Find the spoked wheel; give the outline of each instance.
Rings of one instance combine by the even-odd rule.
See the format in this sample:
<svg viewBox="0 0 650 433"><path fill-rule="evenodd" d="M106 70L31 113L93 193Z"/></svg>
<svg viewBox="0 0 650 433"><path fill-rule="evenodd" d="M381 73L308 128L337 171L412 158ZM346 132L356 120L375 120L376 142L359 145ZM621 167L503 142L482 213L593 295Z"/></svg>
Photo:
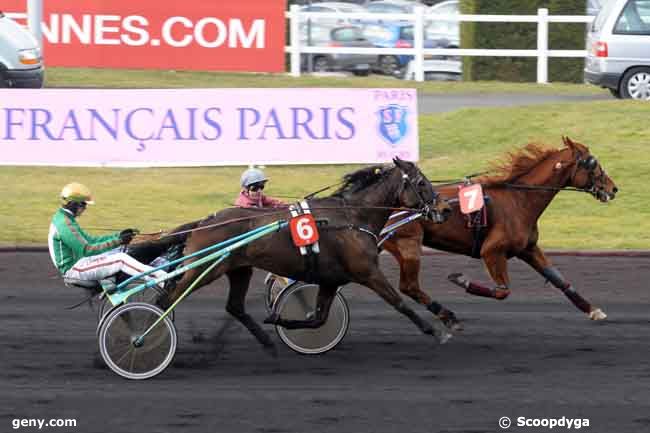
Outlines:
<svg viewBox="0 0 650 433"><path fill-rule="evenodd" d="M123 377L130 379L147 379L155 376L162 372L171 362L175 354L177 343L177 333L173 323L168 316L155 327L141 341L137 340L164 312L157 307L146 303L127 303L112 310L102 322L99 333L99 347L102 358L111 370Z"/></svg>
<svg viewBox="0 0 650 433"><path fill-rule="evenodd" d="M158 287L154 286L137 293L133 295L128 299L128 303L136 302L140 302L155 305L157 305L158 300L164 295L164 291ZM102 320L114 307L107 297L105 295L99 303L98 312L98 323L101 323ZM172 321L174 321L174 311L172 311L169 316Z"/></svg>
<svg viewBox="0 0 650 433"><path fill-rule="evenodd" d="M334 348L345 336L348 330L350 317L348 305L341 293L337 292L333 301L326 324L316 329L286 329L276 325L276 331L283 342L293 350L299 353L312 355L324 353ZM295 284L282 292L276 302L276 311L283 319L294 320L304 320L309 318L315 310L319 288L317 284L293 283Z"/></svg>

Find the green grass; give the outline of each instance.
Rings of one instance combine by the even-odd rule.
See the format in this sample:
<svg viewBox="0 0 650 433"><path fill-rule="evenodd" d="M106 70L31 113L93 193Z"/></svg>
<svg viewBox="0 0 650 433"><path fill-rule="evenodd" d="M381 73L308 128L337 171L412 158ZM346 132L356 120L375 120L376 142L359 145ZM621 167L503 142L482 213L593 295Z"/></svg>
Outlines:
<svg viewBox="0 0 650 433"><path fill-rule="evenodd" d="M318 87L409 88L416 88L423 93L512 93L592 95L603 94L608 92L595 86L580 84L556 83L541 85L530 83L511 83L490 81L478 82L443 82L433 81L421 83L377 76L366 77L362 79L354 77L325 77L305 76L294 78L284 74L256 74L174 71L138 70L83 69L73 68L49 68L46 73L46 87L91 87L132 88L188 88L221 87L225 88L272 87Z"/></svg>
<svg viewBox="0 0 650 433"><path fill-rule="evenodd" d="M648 248L650 244L650 210L646 185L650 171L650 129L646 126L650 115L650 104L613 100L591 103L572 103L496 109L466 109L451 113L420 116L421 157L420 166L430 178L453 178L485 168L488 162L530 141L541 141L553 146L561 146L561 136L565 135L590 146L621 190L614 202L602 204L586 194L560 193L541 219L541 244L547 248L605 249L610 248ZM80 221L83 227L119 229L134 226L148 232L196 219L232 204L237 193L241 167L153 169L109 169L2 167L0 171L0 224L0 244L42 244L46 242L49 219L58 205L57 197L63 185L72 181L82 182L94 191L97 202ZM293 166L289 167L268 167L267 174L272 178L267 191L271 195L297 197L337 181L341 175L356 168L352 166Z"/></svg>

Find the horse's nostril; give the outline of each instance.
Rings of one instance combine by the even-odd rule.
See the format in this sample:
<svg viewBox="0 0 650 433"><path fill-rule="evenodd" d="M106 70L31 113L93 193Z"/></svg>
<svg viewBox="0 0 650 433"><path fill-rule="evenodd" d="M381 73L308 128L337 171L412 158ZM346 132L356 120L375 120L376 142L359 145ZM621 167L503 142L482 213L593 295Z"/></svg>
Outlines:
<svg viewBox="0 0 650 433"><path fill-rule="evenodd" d="M618 188L616 187L613 188L613 192L615 195L618 191Z"/></svg>

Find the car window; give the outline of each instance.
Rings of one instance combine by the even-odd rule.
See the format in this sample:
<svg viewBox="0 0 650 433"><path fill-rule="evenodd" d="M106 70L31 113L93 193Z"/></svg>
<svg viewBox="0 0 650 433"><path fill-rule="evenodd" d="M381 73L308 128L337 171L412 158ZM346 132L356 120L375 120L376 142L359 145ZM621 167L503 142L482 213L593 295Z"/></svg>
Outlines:
<svg viewBox="0 0 650 433"><path fill-rule="evenodd" d="M401 7L397 5L389 4L373 4L371 3L368 7L368 11L374 13L409 13Z"/></svg>
<svg viewBox="0 0 650 433"><path fill-rule="evenodd" d="M339 8L341 12L346 13L361 13L365 12L365 9L356 5L346 5L342 6Z"/></svg>
<svg viewBox="0 0 650 433"><path fill-rule="evenodd" d="M392 31L388 28L383 26L375 25L368 25L363 30L363 34L365 38L374 41L390 41L394 39L394 35Z"/></svg>
<svg viewBox="0 0 650 433"><path fill-rule="evenodd" d="M607 19L611 14L615 6L619 2L613 1L615 0L611 0L604 3L604 4L598 13L592 24L591 31L593 32L597 32L601 31L602 27L605 23Z"/></svg>
<svg viewBox="0 0 650 433"><path fill-rule="evenodd" d="M614 29L614 33L621 34L650 35L650 0L629 0L620 15L617 21Z"/></svg>
<svg viewBox="0 0 650 433"><path fill-rule="evenodd" d="M310 6L306 8L305 11L310 12L331 12L332 10L332 9L320 6Z"/></svg>
<svg viewBox="0 0 650 433"><path fill-rule="evenodd" d="M414 29L411 25L407 27L402 27L400 33L400 39L405 40L414 40Z"/></svg>
<svg viewBox="0 0 650 433"><path fill-rule="evenodd" d="M313 45L317 45L320 43L328 42L330 38L331 27L326 27L318 25L312 25L311 27L305 26L301 32L301 43L307 43L309 42Z"/></svg>
<svg viewBox="0 0 650 433"><path fill-rule="evenodd" d="M339 41L355 41L360 40L365 38L360 28L354 27L345 27L347 28L342 28L332 31L332 40Z"/></svg>

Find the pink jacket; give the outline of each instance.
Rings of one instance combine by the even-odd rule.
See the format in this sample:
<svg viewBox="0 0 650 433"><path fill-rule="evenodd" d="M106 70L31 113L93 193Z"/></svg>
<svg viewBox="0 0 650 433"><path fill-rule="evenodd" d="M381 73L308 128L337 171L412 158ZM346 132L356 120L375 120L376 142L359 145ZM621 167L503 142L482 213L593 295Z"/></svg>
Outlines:
<svg viewBox="0 0 650 433"><path fill-rule="evenodd" d="M278 199L266 196L262 192L257 199L250 197L247 190L242 190L237 198L235 202L235 206L242 207L257 207L261 208L268 207L275 208L288 206L286 203Z"/></svg>

